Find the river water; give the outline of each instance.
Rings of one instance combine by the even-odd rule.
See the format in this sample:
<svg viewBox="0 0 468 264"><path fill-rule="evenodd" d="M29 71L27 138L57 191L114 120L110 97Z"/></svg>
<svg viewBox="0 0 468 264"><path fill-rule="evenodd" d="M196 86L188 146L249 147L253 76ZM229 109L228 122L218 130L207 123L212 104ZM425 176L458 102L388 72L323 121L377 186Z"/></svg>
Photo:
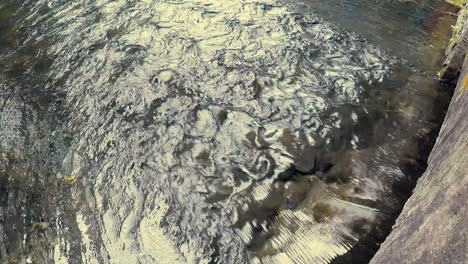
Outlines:
<svg viewBox="0 0 468 264"><path fill-rule="evenodd" d="M443 117L450 96L436 78L456 9L441 1L353 0L236 0L230 1L158 0L0 0L0 263L365 263L370 259L389 231L400 209L425 167L425 161Z"/></svg>

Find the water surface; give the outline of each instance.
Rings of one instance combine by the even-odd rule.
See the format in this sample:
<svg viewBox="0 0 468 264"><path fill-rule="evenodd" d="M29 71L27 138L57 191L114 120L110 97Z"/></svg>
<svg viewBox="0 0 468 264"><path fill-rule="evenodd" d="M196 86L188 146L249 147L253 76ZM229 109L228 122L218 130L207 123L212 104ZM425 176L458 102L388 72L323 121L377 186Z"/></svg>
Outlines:
<svg viewBox="0 0 468 264"><path fill-rule="evenodd" d="M433 132L440 124L447 97L434 76L448 35L447 27L455 18L444 1L256 1L157 1L63 0L59 1L0 1L0 258L8 263L360 263L368 261L383 240L416 179L424 168L424 153L430 145Z"/></svg>

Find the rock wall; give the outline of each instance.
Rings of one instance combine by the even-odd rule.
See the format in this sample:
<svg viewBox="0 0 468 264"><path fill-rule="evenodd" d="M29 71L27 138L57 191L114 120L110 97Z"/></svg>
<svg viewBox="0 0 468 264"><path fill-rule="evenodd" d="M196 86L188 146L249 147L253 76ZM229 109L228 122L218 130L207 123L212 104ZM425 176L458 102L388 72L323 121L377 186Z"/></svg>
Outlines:
<svg viewBox="0 0 468 264"><path fill-rule="evenodd" d="M446 52L446 56L441 73L441 78L445 80L446 82L456 84L459 78L461 69L462 69L465 59L466 52L468 48L468 8L466 5L459 13L457 23L453 29L453 36L447 48Z"/></svg>
<svg viewBox="0 0 468 264"><path fill-rule="evenodd" d="M447 59L445 63L446 70L443 75L449 82L458 79L458 83L436 144L429 158L427 170L419 180L412 196L406 204L391 233L372 260L370 264L379 264L390 263L394 264L405 263L427 264L431 263L464 264L468 263L468 120L468 61L466 57L468 38L467 5L461 10L453 38L448 48Z"/></svg>

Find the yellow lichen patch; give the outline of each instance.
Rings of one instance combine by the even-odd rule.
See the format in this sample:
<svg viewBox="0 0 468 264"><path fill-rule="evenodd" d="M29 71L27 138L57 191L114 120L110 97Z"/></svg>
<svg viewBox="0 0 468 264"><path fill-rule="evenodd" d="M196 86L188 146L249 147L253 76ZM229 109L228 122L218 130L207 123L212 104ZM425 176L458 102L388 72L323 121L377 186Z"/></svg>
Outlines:
<svg viewBox="0 0 468 264"><path fill-rule="evenodd" d="M466 75L465 76L462 82L461 87L463 94L467 89L468 91L468 74Z"/></svg>
<svg viewBox="0 0 468 264"><path fill-rule="evenodd" d="M461 8L462 7L466 4L466 0L447 0L445 1L453 5Z"/></svg>
<svg viewBox="0 0 468 264"><path fill-rule="evenodd" d="M76 176L68 175L66 177L65 175L63 179L66 183L70 183L71 184L76 182L77 181L77 177Z"/></svg>
<svg viewBox="0 0 468 264"><path fill-rule="evenodd" d="M437 74L438 78L441 79L444 75L447 70L447 67L445 67L441 69Z"/></svg>

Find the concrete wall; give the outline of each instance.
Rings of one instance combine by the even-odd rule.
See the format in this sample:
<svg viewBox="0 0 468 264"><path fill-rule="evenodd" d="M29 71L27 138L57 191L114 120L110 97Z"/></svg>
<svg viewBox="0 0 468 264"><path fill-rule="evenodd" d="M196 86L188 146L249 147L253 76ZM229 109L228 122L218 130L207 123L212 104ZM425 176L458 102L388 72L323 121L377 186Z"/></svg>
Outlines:
<svg viewBox="0 0 468 264"><path fill-rule="evenodd" d="M405 263L428 264L432 263L443 264L468 264L468 119L468 61L466 57L468 38L468 9L466 5L460 14L456 29L456 35L448 49L445 77L450 81L458 79L458 84L454 93L448 112L433 150L429 158L428 167L424 175L420 178L412 196L407 202L391 233L372 260L370 264L380 264L389 263L394 264Z"/></svg>

